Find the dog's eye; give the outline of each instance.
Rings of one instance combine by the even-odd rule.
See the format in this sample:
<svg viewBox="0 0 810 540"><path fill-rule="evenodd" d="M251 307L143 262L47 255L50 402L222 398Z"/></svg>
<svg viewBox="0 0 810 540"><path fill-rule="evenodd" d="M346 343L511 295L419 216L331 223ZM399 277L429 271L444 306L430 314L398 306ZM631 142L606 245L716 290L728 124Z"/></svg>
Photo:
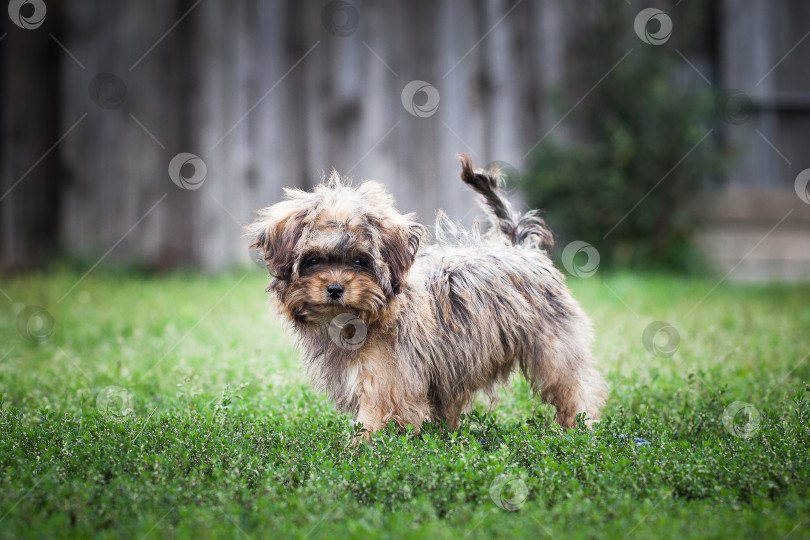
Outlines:
<svg viewBox="0 0 810 540"><path fill-rule="evenodd" d="M321 261L316 257L308 257L303 261L302 266L303 269L309 268L318 264Z"/></svg>
<svg viewBox="0 0 810 540"><path fill-rule="evenodd" d="M365 267L369 267L370 263L368 259L364 257L360 256L361 257L357 257L353 260L353 264L357 266Z"/></svg>

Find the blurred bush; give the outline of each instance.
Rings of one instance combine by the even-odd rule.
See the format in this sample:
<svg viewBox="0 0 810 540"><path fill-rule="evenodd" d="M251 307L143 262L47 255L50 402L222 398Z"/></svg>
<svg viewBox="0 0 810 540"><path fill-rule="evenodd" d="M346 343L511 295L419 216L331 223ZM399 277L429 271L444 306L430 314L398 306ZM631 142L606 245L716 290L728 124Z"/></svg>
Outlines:
<svg viewBox="0 0 810 540"><path fill-rule="evenodd" d="M631 34L632 40L625 39L632 16L619 0L615 9L604 9L604 17L595 22L592 31L581 34L581 50L573 75L585 85L579 94L566 97L560 108L562 114L630 50L634 49L575 110L575 142L544 141L531 156L529 171L523 177L522 188L531 207L545 209L545 218L557 237L557 253L571 240L584 240L599 249L602 264L685 272L703 269L703 259L693 247L692 239L706 214L701 204L701 195L725 173L728 159L720 147L716 130L706 137L715 122L714 97L703 80L691 85L686 80L698 77L676 52L675 33L667 46L649 46ZM676 21L679 41L688 40L689 28L701 22Z"/></svg>

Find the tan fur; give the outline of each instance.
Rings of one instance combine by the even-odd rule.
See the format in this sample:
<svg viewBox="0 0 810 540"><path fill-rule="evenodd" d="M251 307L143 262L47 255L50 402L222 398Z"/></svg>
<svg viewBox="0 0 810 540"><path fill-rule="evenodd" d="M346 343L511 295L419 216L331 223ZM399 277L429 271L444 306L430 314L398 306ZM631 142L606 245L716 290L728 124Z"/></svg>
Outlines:
<svg viewBox="0 0 810 540"><path fill-rule="evenodd" d="M441 216L436 230L439 242L417 253L427 230L410 214L400 214L381 185L370 181L353 188L335 174L312 192L286 190L287 199L263 210L247 232L262 251L273 280L268 287L281 314L291 325L304 352L303 361L317 388L328 393L341 411L351 413L368 430L367 437L393 419L399 426L413 425L418 429L424 421L444 420L454 430L479 389L494 397L497 385L504 382L518 368L546 402L555 405L558 424L573 428L578 413L586 413L591 421L598 418L607 396L605 383L594 367L590 352L591 329L589 320L567 290L562 274L554 267L542 246L551 242L551 235L534 212L516 216L498 190L498 174L473 170L468 157L462 156L462 180L480 194L493 226L486 235L460 230ZM339 299L330 298L329 287L342 286ZM342 318L352 318L352 324L335 325Z"/></svg>

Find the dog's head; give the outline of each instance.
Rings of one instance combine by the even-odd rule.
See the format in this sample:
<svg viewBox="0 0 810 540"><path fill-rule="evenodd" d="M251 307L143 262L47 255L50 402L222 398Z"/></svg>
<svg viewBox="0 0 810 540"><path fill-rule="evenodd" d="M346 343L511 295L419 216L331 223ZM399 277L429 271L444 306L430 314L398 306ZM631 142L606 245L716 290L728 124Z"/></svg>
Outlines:
<svg viewBox="0 0 810 540"><path fill-rule="evenodd" d="M349 312L359 315L368 322L377 319L387 304L406 287L407 275L426 230L416 220L415 214L401 214L394 207L392 197L377 182L365 182L357 187L344 184L334 172L328 183L320 185L310 192L286 188L285 200L260 211L257 220L248 227L248 235L253 238L253 246L261 249L267 267L273 279L269 289L274 290L290 317L300 324L322 324L341 312Z"/></svg>

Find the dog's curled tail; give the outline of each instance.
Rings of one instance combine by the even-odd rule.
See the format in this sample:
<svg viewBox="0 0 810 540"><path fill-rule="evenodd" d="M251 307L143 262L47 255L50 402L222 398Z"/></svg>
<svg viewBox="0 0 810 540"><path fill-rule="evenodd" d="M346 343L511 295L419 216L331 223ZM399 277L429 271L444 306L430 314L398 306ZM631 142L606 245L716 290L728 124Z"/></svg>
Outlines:
<svg viewBox="0 0 810 540"><path fill-rule="evenodd" d="M499 190L500 176L500 171L492 171L474 170L470 156L466 154L460 154L456 156L462 164L461 180L484 198L480 205L488 214L494 226L514 245L526 245L533 247L553 246L553 236L536 210L529 211L522 215L515 214L508 201Z"/></svg>

